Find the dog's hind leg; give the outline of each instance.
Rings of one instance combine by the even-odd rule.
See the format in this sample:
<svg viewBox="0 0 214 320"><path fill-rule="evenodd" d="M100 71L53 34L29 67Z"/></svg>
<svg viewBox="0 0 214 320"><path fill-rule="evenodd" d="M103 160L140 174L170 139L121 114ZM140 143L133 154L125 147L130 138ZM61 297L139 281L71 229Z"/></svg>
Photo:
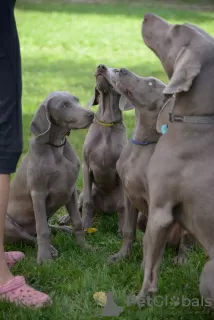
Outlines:
<svg viewBox="0 0 214 320"><path fill-rule="evenodd" d="M63 226L70 223L71 222L69 214L65 214L67 215L60 216L58 219L58 224L61 226Z"/></svg>
<svg viewBox="0 0 214 320"><path fill-rule="evenodd" d="M51 230L51 232L55 233L57 231L61 231L66 232L72 234L73 232L73 231L72 227L66 226L62 226L50 225L49 223L49 226Z"/></svg>
<svg viewBox="0 0 214 320"><path fill-rule="evenodd" d="M16 230L13 231L13 233L7 231L5 235L5 243L10 244L17 243L22 242L20 243L25 243L29 245L36 245L37 241L36 237L31 236L31 235L24 230L19 230L17 227Z"/></svg>
<svg viewBox="0 0 214 320"><path fill-rule="evenodd" d="M65 214L67 215L60 216L58 220L58 224L61 226L64 226L71 223L71 219L69 214ZM81 192L77 189L77 194L79 197L78 202L78 206L79 212L82 212L83 198L83 192L79 193ZM60 230L67 232L71 232L72 228L67 228L68 227L64 228L57 229ZM51 227L53 227L52 225ZM54 227L55 229L55 226Z"/></svg>
<svg viewBox="0 0 214 320"><path fill-rule="evenodd" d="M5 243L9 244L20 243L24 243L28 245L31 245L36 246L37 244L37 237L35 236L30 235L25 229L20 226L16 225L12 223L6 218L6 227L7 225L6 232L4 238ZM51 244L50 246L51 254L53 258L59 257L58 256L58 252Z"/></svg>
<svg viewBox="0 0 214 320"><path fill-rule="evenodd" d="M191 236L186 230L182 229L181 232L181 236L178 253L174 260L174 262L181 264L185 264L187 262L188 258L187 256L189 251L194 247L197 243L196 239Z"/></svg>
<svg viewBox="0 0 214 320"><path fill-rule="evenodd" d="M172 209L172 204L168 203L163 208L159 208L150 206L150 209L148 217L148 222L143 242L144 250L144 279L141 291L140 292L137 297L137 302L145 298L148 293L153 293L157 292L158 272L159 267L161 263L163 255L167 240L167 235L171 226L173 222Z"/></svg>

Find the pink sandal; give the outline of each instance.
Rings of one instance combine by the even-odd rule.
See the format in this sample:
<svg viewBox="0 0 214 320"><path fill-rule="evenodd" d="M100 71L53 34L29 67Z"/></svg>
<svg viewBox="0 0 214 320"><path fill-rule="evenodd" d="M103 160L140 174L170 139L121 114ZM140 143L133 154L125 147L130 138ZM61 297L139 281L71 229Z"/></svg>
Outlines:
<svg viewBox="0 0 214 320"><path fill-rule="evenodd" d="M17 276L5 284L0 286L0 300L4 301L2 300L8 301L14 303L19 306L31 307L36 309L39 308L52 304L52 301L50 297L44 293L38 291L27 285L23 276Z"/></svg>
<svg viewBox="0 0 214 320"><path fill-rule="evenodd" d="M17 251L11 251L9 252L5 252L5 260L7 264L9 267L13 267L17 262L23 260L25 256L24 253Z"/></svg>

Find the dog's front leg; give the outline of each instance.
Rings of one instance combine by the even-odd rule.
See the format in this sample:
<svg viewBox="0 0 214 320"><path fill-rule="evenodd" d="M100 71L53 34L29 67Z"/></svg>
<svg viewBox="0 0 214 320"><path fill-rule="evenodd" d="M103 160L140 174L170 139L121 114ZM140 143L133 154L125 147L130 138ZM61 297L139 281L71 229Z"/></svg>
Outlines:
<svg viewBox="0 0 214 320"><path fill-rule="evenodd" d="M84 230L88 229L88 228L92 227L93 211L92 191L92 175L87 165L85 160L83 160L83 185L83 205L82 210L83 226Z"/></svg>
<svg viewBox="0 0 214 320"><path fill-rule="evenodd" d="M148 222L143 242L144 260L144 279L141 291L140 292L137 297L138 302L145 299L145 298L148 293L153 293L157 292L158 272L159 267L161 263L165 247L167 240L167 235L173 223L172 208L173 207L171 203L167 203L163 208L159 208L150 204L150 208L148 216Z"/></svg>
<svg viewBox="0 0 214 320"><path fill-rule="evenodd" d="M75 187L70 201L66 206L68 213L72 222L73 231L75 235L78 246L79 245L86 248L87 248L91 247L86 243L85 236L83 228L83 226L80 214L78 208L78 199L77 194L76 187Z"/></svg>
<svg viewBox="0 0 214 320"><path fill-rule="evenodd" d="M50 230L48 224L46 212L46 207L45 194L42 192L32 191L31 194L36 223L37 240L38 250L37 257L37 261L39 264L48 260L52 259L51 249L50 238Z"/></svg>
<svg viewBox="0 0 214 320"><path fill-rule="evenodd" d="M118 253L115 254L109 258L109 263L115 262L126 257L131 253L132 245L136 238L136 229L137 223L138 213L137 209L134 208L124 190L124 195L125 215L125 219L123 229L123 243L121 248Z"/></svg>

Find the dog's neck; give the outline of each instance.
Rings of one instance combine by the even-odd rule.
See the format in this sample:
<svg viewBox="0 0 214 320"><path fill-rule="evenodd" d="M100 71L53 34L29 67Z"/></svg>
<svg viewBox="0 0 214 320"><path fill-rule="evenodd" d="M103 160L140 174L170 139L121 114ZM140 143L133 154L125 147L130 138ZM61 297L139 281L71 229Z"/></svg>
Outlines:
<svg viewBox="0 0 214 320"><path fill-rule="evenodd" d="M98 120L107 123L115 122L119 122L122 121L122 113L119 108L119 105L120 95L115 92L111 92L106 93L100 92L99 103L98 110L96 115Z"/></svg>
<svg viewBox="0 0 214 320"><path fill-rule="evenodd" d="M56 125L52 123L49 136L49 143L55 146L59 146L62 145L65 140L66 135L68 134L69 130L67 127L61 127Z"/></svg>
<svg viewBox="0 0 214 320"><path fill-rule="evenodd" d="M160 134L156 131L156 127L157 115L152 115L151 112L146 111L144 112L139 112L136 108L135 110L135 117L136 123L132 136L133 139L140 142L145 141L158 141Z"/></svg>

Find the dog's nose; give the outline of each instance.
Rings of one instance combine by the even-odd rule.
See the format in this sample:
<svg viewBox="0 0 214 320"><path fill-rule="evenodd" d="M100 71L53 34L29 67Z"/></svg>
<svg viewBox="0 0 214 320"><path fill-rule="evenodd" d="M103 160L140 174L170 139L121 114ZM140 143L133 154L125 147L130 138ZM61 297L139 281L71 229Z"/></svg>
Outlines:
<svg viewBox="0 0 214 320"><path fill-rule="evenodd" d="M144 16L144 18L143 23L147 22L150 18L154 16L152 13L146 13Z"/></svg>
<svg viewBox="0 0 214 320"><path fill-rule="evenodd" d="M124 68L121 68L120 70L120 74L123 75L127 75L128 74L128 70Z"/></svg>
<svg viewBox="0 0 214 320"><path fill-rule="evenodd" d="M102 64L100 64L97 68L98 70L103 71L107 70L106 66Z"/></svg>
<svg viewBox="0 0 214 320"><path fill-rule="evenodd" d="M89 111L89 112L86 116L91 120L93 120L94 116L94 112Z"/></svg>

